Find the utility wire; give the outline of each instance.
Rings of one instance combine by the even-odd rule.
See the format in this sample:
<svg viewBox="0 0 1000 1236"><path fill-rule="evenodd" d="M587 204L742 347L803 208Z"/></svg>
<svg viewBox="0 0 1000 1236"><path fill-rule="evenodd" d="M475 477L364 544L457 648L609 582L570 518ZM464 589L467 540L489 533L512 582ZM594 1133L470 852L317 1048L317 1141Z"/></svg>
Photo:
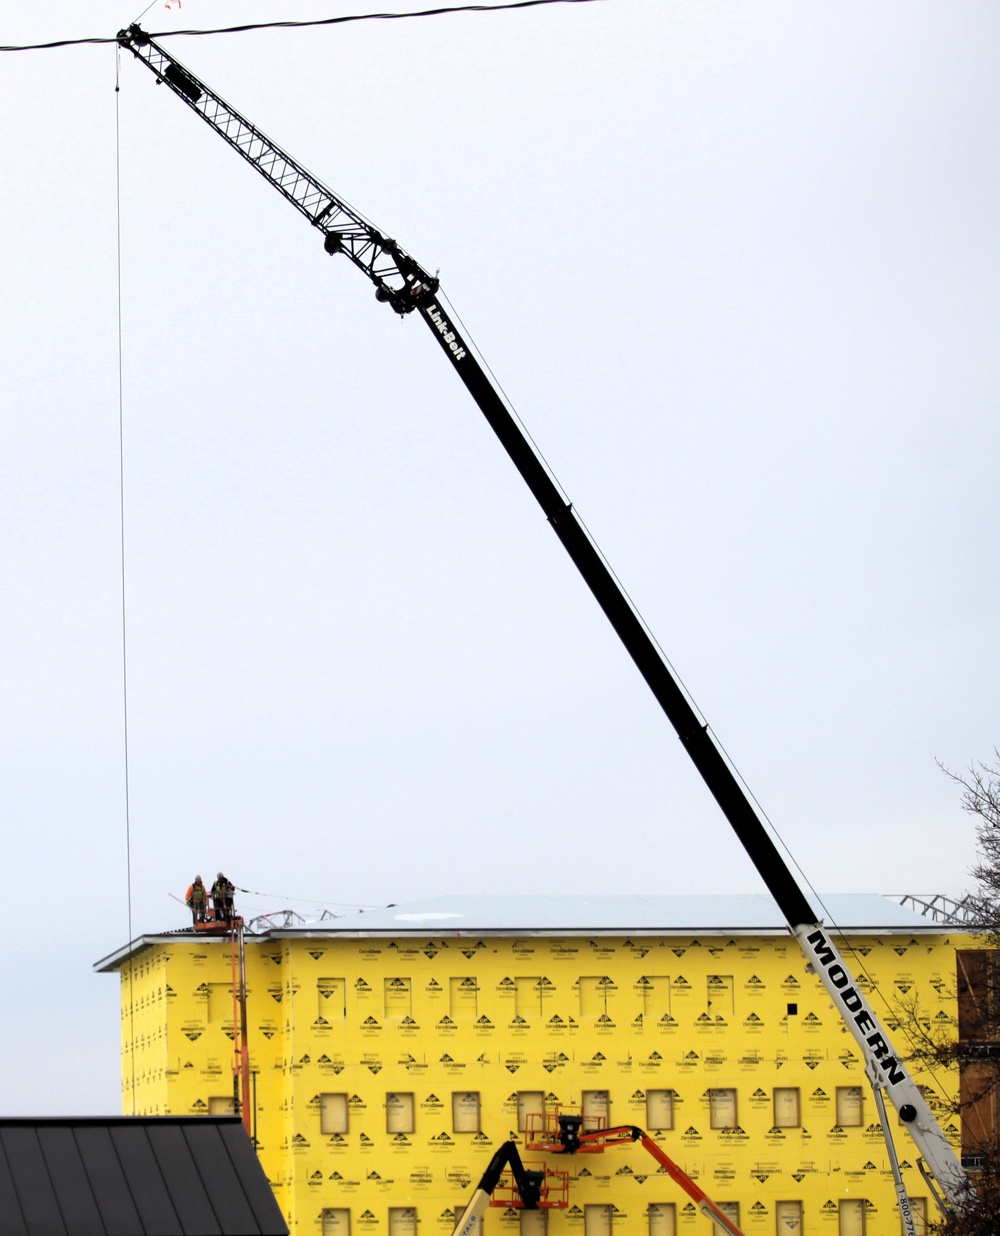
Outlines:
<svg viewBox="0 0 1000 1236"><path fill-rule="evenodd" d="M175 35L195 35L236 33L260 29L283 28L296 28L331 25L367 20L393 20L444 15L462 12L485 12L526 8L559 3L592 3L598 0L507 0L507 2L495 4L474 4L447 6L424 10L399 13L374 13L313 20L266 22L203 30L178 30L157 34L150 37L160 38Z"/></svg>
<svg viewBox="0 0 1000 1236"><path fill-rule="evenodd" d="M194 29L148 32L151 38L160 39L178 36L197 36L238 33L267 29L286 29L324 26L376 20L400 20L438 16L466 12L480 13L504 10L523 9L554 4L577 4L601 2L601 0L507 0L497 4L472 4L445 6L417 11L356 14L323 19L264 22L209 29ZM96 45L116 43L118 38L105 36L61 40L23 45L0 45L0 52L43 50L82 45Z"/></svg>
<svg viewBox="0 0 1000 1236"><path fill-rule="evenodd" d="M41 43L22 45L0 45L0 51L9 52L50 49L70 46L90 44L108 44L117 42L117 38L103 37L93 37L62 40Z"/></svg>

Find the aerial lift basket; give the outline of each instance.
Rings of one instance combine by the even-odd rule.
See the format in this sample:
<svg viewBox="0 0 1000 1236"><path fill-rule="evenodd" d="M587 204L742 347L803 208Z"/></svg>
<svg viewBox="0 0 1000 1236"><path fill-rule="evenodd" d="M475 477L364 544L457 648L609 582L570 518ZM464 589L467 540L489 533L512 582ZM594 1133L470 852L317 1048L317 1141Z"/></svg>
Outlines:
<svg viewBox="0 0 1000 1236"><path fill-rule="evenodd" d="M604 1145L600 1142L589 1144L576 1141L580 1133L598 1133L607 1128L607 1119L603 1116L584 1116L580 1108L562 1108L556 1107L541 1113L532 1113L527 1116L525 1135L525 1150L558 1153L564 1153L572 1147L572 1153L603 1153Z"/></svg>
<svg viewBox="0 0 1000 1236"><path fill-rule="evenodd" d="M568 1208L569 1171L550 1170L543 1166L544 1178L538 1203L538 1209L564 1209ZM525 1205L513 1175L510 1171L506 1171L499 1180L490 1202L491 1207L500 1207L522 1209Z"/></svg>

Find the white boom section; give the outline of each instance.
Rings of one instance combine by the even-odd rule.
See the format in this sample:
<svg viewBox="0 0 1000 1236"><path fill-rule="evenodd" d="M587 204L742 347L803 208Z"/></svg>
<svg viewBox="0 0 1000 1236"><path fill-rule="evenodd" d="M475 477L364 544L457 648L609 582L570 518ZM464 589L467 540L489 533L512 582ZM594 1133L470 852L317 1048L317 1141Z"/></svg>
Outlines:
<svg viewBox="0 0 1000 1236"><path fill-rule="evenodd" d="M474 1193L467 1207L460 1217L453 1231L452 1236L470 1236L478 1221L489 1207L491 1202L491 1195L480 1186Z"/></svg>
<svg viewBox="0 0 1000 1236"><path fill-rule="evenodd" d="M889 1097L901 1120L946 1196L953 1200L960 1195L967 1177L955 1152L908 1071L893 1051L887 1031L859 989L825 927L820 924L797 925L792 930L811 966L822 981L836 1008L859 1045L870 1075Z"/></svg>

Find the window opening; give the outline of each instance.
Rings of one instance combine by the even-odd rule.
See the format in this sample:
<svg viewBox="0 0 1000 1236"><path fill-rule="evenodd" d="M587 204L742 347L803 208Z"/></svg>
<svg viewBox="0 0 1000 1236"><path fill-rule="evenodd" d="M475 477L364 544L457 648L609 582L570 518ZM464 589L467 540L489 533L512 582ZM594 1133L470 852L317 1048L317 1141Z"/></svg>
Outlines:
<svg viewBox="0 0 1000 1236"><path fill-rule="evenodd" d="M582 1093L581 1112L583 1119L582 1131L591 1131L610 1127L610 1103L608 1090L584 1090Z"/></svg>
<svg viewBox="0 0 1000 1236"><path fill-rule="evenodd" d="M669 976L656 975L652 976L643 976L641 980L643 1010L643 1022L667 1020L671 1015L671 992Z"/></svg>
<svg viewBox="0 0 1000 1236"><path fill-rule="evenodd" d="M207 1022L212 1025L227 1025L232 1026L234 1019L234 1006L232 985L228 983L213 983L207 984L208 994L206 1016Z"/></svg>
<svg viewBox="0 0 1000 1236"><path fill-rule="evenodd" d="M389 1236L417 1236L417 1213L414 1207L395 1207L389 1209Z"/></svg>
<svg viewBox="0 0 1000 1236"><path fill-rule="evenodd" d="M457 1133L478 1133L480 1129L480 1096L478 1092L454 1092L452 1096L453 1120L453 1131Z"/></svg>
<svg viewBox="0 0 1000 1236"><path fill-rule="evenodd" d="M650 1205L648 1211L648 1236L677 1236L676 1203L656 1203Z"/></svg>
<svg viewBox="0 0 1000 1236"><path fill-rule="evenodd" d="M607 1204L585 1204L584 1209L584 1236L611 1236L612 1230L612 1207Z"/></svg>
<svg viewBox="0 0 1000 1236"><path fill-rule="evenodd" d="M863 1125L863 1094L861 1086L836 1087L836 1124L841 1127L855 1127Z"/></svg>
<svg viewBox="0 0 1000 1236"><path fill-rule="evenodd" d="M517 1091L517 1125L518 1131L523 1132L527 1130L529 1117L536 1117L535 1127L541 1127L541 1120L545 1108L543 1091Z"/></svg>
<svg viewBox="0 0 1000 1236"><path fill-rule="evenodd" d="M412 1093L389 1092L386 1096L386 1129L388 1133L414 1133L414 1097Z"/></svg>
<svg viewBox="0 0 1000 1236"><path fill-rule="evenodd" d="M351 1213L349 1208L324 1208L322 1214L322 1236L350 1236L351 1226Z"/></svg>
<svg viewBox="0 0 1000 1236"><path fill-rule="evenodd" d="M775 1203L776 1227L777 1236L797 1236L802 1230L802 1202L798 1200L780 1200Z"/></svg>
<svg viewBox="0 0 1000 1236"><path fill-rule="evenodd" d="M733 975L708 975L707 980L707 994L706 1001L708 1013L713 1020L721 1019L725 1021L731 1019L735 1013L735 988Z"/></svg>
<svg viewBox="0 0 1000 1236"><path fill-rule="evenodd" d="M733 1128L737 1127L737 1113L736 1090L732 1088L718 1088L709 1090L710 1127L714 1129Z"/></svg>
<svg viewBox="0 0 1000 1236"><path fill-rule="evenodd" d="M646 1128L653 1131L674 1129L674 1116L673 1103L674 1091L667 1089L649 1089L646 1093Z"/></svg>
<svg viewBox="0 0 1000 1236"><path fill-rule="evenodd" d="M520 1209L519 1214L519 1224L520 1236L547 1236L549 1211L547 1209L531 1210Z"/></svg>
<svg viewBox="0 0 1000 1236"><path fill-rule="evenodd" d="M545 976L515 976L515 1015L526 1020L533 1020L544 1016L553 985Z"/></svg>
<svg viewBox="0 0 1000 1236"><path fill-rule="evenodd" d="M612 1011L610 1005L617 990L613 980L608 976L581 976L578 980L579 1006L581 1019L599 1022L613 1020Z"/></svg>
<svg viewBox="0 0 1000 1236"><path fill-rule="evenodd" d="M928 1215L928 1201L926 1197L908 1197L914 1228L915 1236L930 1236L930 1227ZM900 1222L902 1231L902 1216Z"/></svg>
<svg viewBox="0 0 1000 1236"><path fill-rule="evenodd" d="M738 1202L732 1201L722 1201L716 1203L719 1209L736 1227L740 1227L740 1207ZM712 1222L713 1236L730 1236L714 1219Z"/></svg>
<svg viewBox="0 0 1000 1236"><path fill-rule="evenodd" d="M346 1134L349 1130L349 1120L348 1097L347 1093L321 1093L320 1098L320 1130L322 1134Z"/></svg>
<svg viewBox="0 0 1000 1236"><path fill-rule="evenodd" d="M799 1127L801 1123L800 1102L800 1093L799 1088L780 1087L773 1090L773 1122L775 1127L780 1128Z"/></svg>
<svg viewBox="0 0 1000 1236"><path fill-rule="evenodd" d="M346 1017L346 981L342 978L319 978L317 984L318 1016L328 1022L343 1021Z"/></svg>
<svg viewBox="0 0 1000 1236"><path fill-rule="evenodd" d="M384 1015L386 1020L401 1020L412 1016L412 991L410 978L393 977L383 979L384 995Z"/></svg>
<svg viewBox="0 0 1000 1236"><path fill-rule="evenodd" d="M839 1201L838 1212L838 1236L865 1236L865 1203L863 1199L843 1199Z"/></svg>
<svg viewBox="0 0 1000 1236"><path fill-rule="evenodd" d="M453 1020L468 1019L475 1019L478 1014L478 984L476 979L470 976L450 977L449 982L449 1013Z"/></svg>

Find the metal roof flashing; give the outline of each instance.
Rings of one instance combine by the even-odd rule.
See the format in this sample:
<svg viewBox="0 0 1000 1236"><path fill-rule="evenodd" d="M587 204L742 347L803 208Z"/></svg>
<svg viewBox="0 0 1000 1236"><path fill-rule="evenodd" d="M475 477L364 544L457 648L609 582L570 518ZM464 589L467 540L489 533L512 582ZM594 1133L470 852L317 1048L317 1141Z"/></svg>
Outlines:
<svg viewBox="0 0 1000 1236"><path fill-rule="evenodd" d="M143 935L134 939L91 965L95 973L110 973L116 971L125 962L138 956L156 945L176 942L185 939L206 944L219 944L225 942L226 936L213 936L198 934L189 929L184 929Z"/></svg>

